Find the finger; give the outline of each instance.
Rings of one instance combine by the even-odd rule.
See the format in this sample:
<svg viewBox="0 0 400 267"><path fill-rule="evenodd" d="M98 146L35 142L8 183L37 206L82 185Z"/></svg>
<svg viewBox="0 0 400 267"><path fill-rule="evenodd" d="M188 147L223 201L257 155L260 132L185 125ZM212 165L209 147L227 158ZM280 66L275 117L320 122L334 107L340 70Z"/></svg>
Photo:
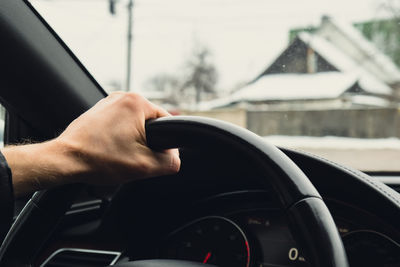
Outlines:
<svg viewBox="0 0 400 267"><path fill-rule="evenodd" d="M155 110L156 114L155 113L156 118L163 117L165 117L172 116L168 111L163 108L159 106L154 104L155 103L150 103Z"/></svg>
<svg viewBox="0 0 400 267"><path fill-rule="evenodd" d="M169 149L162 152L153 152L154 157L155 161L155 165L151 174L150 175L152 176L156 176L174 174L178 172L180 170L181 162L178 149Z"/></svg>
<svg viewBox="0 0 400 267"><path fill-rule="evenodd" d="M156 118L172 116L172 115L163 108L153 103L146 99L144 99L146 102L146 107L145 118L146 120L151 119L156 119Z"/></svg>
<svg viewBox="0 0 400 267"><path fill-rule="evenodd" d="M160 117L171 116L171 114L161 107L152 103L144 97L139 94L135 93L113 92L106 98L113 99L117 99L115 100L122 99L127 100L130 106L131 106L136 110L141 110L144 114L145 120L158 118Z"/></svg>

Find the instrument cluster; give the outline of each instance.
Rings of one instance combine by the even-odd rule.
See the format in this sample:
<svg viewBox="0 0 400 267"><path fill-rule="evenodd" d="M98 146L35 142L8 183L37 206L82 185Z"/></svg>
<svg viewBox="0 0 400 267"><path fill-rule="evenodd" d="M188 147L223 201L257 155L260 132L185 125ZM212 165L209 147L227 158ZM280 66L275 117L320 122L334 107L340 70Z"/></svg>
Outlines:
<svg viewBox="0 0 400 267"><path fill-rule="evenodd" d="M254 210L228 214L224 216L211 216L200 218L185 225L168 235L160 250L160 258L180 259L212 264L222 267L246 267L253 266L257 267L288 266L309 266L306 258L294 240L282 212L278 210ZM343 240L351 267L375 267L379 266L386 267L400 266L400 244L384 233L370 229L364 229L343 219L335 218L336 223Z"/></svg>

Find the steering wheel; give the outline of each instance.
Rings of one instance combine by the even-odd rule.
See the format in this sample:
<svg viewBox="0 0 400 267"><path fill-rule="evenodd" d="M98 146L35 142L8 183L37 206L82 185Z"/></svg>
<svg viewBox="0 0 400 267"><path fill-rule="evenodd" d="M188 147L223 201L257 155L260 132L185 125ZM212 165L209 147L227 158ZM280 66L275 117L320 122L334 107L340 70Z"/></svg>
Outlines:
<svg viewBox="0 0 400 267"><path fill-rule="evenodd" d="M332 217L329 211L318 192L303 172L282 152L274 146L267 143L260 137L249 131L225 122L206 118L178 116L157 119L146 123L147 144L153 149L160 150L171 148L189 148L194 149L206 146L220 148L228 146L248 160L256 163L263 174L260 184L273 189L274 195L285 212L291 232L304 253L310 266L321 267L349 267L343 244ZM68 209L82 185L70 185L35 193L20 214L10 230L0 250L0 266L30 264L65 213ZM150 260L124 263L119 266L143 267L198 266L198 263L166 260Z"/></svg>

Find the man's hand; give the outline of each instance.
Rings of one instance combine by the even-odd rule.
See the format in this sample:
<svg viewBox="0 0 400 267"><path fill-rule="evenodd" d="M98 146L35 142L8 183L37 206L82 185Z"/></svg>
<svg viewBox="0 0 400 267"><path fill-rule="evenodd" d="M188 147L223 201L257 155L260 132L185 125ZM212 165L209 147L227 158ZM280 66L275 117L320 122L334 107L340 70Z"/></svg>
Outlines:
<svg viewBox="0 0 400 267"><path fill-rule="evenodd" d="M131 93L114 93L100 101L92 108L73 121L59 137L45 143L28 145L7 147L2 150L12 171L14 191L17 196L38 190L64 184L82 182L93 184L117 184L153 176L177 173L180 167L180 161L177 149L160 152L156 152L149 149L146 145L145 120L166 116L170 116L167 112L151 103L139 95Z"/></svg>

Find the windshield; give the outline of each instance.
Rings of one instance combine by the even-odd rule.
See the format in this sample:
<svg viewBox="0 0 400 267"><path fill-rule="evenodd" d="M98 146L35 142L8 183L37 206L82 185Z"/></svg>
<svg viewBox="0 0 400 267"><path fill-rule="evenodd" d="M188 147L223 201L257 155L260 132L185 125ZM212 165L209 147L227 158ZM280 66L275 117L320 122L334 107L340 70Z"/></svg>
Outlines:
<svg viewBox="0 0 400 267"><path fill-rule="evenodd" d="M119 90L138 92L175 114L205 116L229 121L254 132L278 146L304 150L364 171L385 172L400 171L400 114L399 110L400 80L400 0L342 0L332 1L310 0L298 1L286 0L274 1L252 0L32 0L30 1L78 57L107 92Z"/></svg>

